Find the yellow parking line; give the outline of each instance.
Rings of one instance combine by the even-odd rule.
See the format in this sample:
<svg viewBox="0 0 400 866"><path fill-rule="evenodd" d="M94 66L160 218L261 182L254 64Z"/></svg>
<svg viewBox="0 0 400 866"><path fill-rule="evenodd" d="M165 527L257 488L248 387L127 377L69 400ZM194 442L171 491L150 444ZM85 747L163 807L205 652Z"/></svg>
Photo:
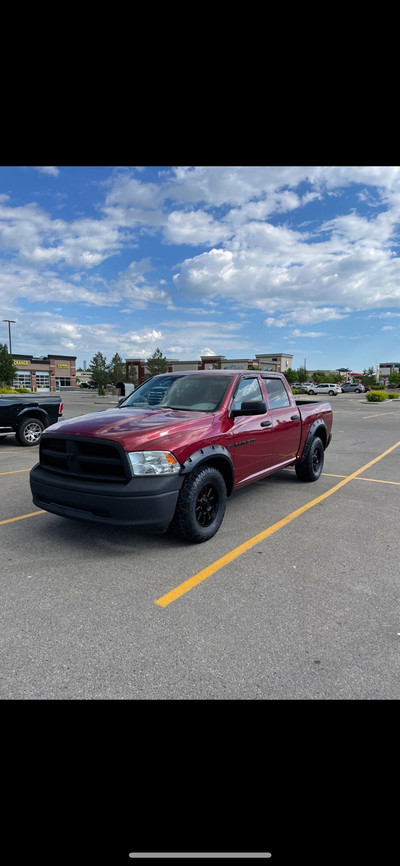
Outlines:
<svg viewBox="0 0 400 866"><path fill-rule="evenodd" d="M390 481L385 481L380 479L366 478L362 478L360 477L354 480L361 481L366 481L376 483L392 484L396 485L400 485L400 482ZM343 478L347 476L342 475L338 475L330 473L321 473L326 477L332 477Z"/></svg>
<svg viewBox="0 0 400 866"><path fill-rule="evenodd" d="M19 473L20 472L28 472L30 471L30 467L26 469L12 470L4 472L0 472L0 476L2 475Z"/></svg>
<svg viewBox="0 0 400 866"><path fill-rule="evenodd" d="M12 518L0 521L0 525L2 525L6 524L27 518L34 516L40 515L41 514L45 514L46 512L42 510L38 510L38 511L27 514Z"/></svg>
<svg viewBox="0 0 400 866"><path fill-rule="evenodd" d="M395 485L399 485L400 487L400 482L392 481L388 481L379 479L365 478L358 478L355 480L360 481L366 481L374 483L390 484Z"/></svg>
<svg viewBox="0 0 400 866"><path fill-rule="evenodd" d="M386 413L375 413L372 415L364 416L363 415L362 420L368 420L372 418L378 417L381 415L385 415L388 413L384 412ZM394 413L398 415L398 411Z"/></svg>
<svg viewBox="0 0 400 866"><path fill-rule="evenodd" d="M346 477L331 489L300 508L232 550L227 554L176 587L155 601L158 606L165 607L212 575L250 549L304 513L330 496L351 481L355 479L364 471L400 446L400 440L397 443L350 475Z"/></svg>

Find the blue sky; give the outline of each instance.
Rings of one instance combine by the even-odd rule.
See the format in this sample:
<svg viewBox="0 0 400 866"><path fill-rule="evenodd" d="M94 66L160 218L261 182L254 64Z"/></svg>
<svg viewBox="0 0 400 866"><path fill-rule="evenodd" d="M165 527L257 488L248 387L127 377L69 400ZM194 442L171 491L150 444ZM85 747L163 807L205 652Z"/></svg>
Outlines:
<svg viewBox="0 0 400 866"><path fill-rule="evenodd" d="M88 365L98 350L110 361L117 351L123 358L148 358L158 348L169 358L185 360L200 359L201 355L222 354L229 358L253 358L256 353L292 353L294 369L306 364L308 370L347 367L357 373L383 362L400 360L400 166L1 166L0 173L0 342L9 345L8 324L2 320L11 319L12 353L77 355L77 366Z"/></svg>

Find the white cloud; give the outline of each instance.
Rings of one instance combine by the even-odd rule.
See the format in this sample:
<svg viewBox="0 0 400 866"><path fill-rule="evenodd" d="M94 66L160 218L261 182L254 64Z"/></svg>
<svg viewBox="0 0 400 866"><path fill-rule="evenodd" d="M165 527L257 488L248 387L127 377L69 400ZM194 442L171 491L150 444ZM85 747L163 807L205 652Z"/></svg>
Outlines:
<svg viewBox="0 0 400 866"><path fill-rule="evenodd" d="M52 176L57 177L60 173L58 168L54 166L34 166L35 170L41 173Z"/></svg>

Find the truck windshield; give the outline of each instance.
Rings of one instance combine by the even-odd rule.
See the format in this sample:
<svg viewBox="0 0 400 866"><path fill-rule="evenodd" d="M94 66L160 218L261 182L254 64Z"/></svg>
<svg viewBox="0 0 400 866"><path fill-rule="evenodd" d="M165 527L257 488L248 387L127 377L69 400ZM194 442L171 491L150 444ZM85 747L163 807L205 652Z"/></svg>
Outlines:
<svg viewBox="0 0 400 866"><path fill-rule="evenodd" d="M123 402L122 407L153 408L159 407L197 411L215 411L221 402L231 379L226 376L179 376L155 377L142 385L136 390Z"/></svg>

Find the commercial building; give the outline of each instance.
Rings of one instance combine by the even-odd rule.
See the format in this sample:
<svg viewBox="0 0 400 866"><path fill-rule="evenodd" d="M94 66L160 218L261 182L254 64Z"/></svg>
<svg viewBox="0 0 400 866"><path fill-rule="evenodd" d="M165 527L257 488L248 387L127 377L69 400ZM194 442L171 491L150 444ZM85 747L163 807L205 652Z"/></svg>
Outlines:
<svg viewBox="0 0 400 866"><path fill-rule="evenodd" d="M167 359L168 368L168 372L175 372L181 370L203 370L219 368L222 369L257 369L275 371L285 373L287 370L292 368L293 355L283 353L267 354L256 354L253 359L245 358L237 358L227 359L224 355L202 356L200 361L196 360L190 360L186 361L174 359ZM125 360L127 381L130 378L131 368L135 370L139 385L149 376L149 371L145 360L132 358Z"/></svg>
<svg viewBox="0 0 400 866"><path fill-rule="evenodd" d="M400 372L400 362L381 362L378 366L377 375L380 382L386 386L389 382L389 378L392 372Z"/></svg>
<svg viewBox="0 0 400 866"><path fill-rule="evenodd" d="M33 391L44 392L57 391L64 386L76 386L76 356L71 356L54 354L37 357L26 354L12 354L12 358L17 371L12 384L14 388L22 387Z"/></svg>

